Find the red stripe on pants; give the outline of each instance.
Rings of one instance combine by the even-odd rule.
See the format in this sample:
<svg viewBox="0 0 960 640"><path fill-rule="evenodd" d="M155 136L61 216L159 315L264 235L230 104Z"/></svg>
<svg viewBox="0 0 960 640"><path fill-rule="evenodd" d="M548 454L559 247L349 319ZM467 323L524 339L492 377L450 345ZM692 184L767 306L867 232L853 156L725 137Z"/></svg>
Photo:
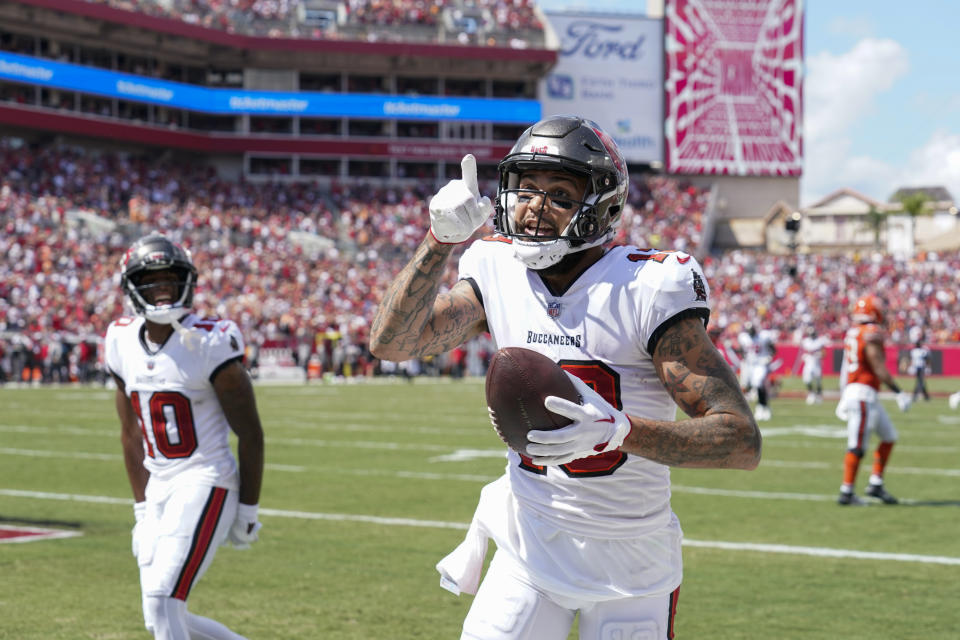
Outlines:
<svg viewBox="0 0 960 640"><path fill-rule="evenodd" d="M205 557L211 546L215 531L220 519L224 506L228 490L218 487L214 487L200 517L185 563L173 591L171 597L185 601L194 582Z"/></svg>
<svg viewBox="0 0 960 640"><path fill-rule="evenodd" d="M669 601L669 611L667 625L667 640L674 640L674 626L680 587L678 587L675 591L670 594Z"/></svg>
<svg viewBox="0 0 960 640"><path fill-rule="evenodd" d="M862 450L865 448L864 437L867 423L868 413L868 407L866 402L862 401L860 403L860 408L861 418L858 430L857 443L857 447Z"/></svg>

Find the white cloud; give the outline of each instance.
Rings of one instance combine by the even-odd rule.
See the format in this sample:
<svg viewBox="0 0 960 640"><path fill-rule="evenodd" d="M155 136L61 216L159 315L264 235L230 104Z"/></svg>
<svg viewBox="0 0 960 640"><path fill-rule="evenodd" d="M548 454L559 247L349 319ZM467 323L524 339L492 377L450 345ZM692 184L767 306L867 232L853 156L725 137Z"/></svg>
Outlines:
<svg viewBox="0 0 960 640"><path fill-rule="evenodd" d="M960 197L960 134L937 130L923 146L911 152L906 164L897 177L899 186L945 186L954 198Z"/></svg>
<svg viewBox="0 0 960 640"><path fill-rule="evenodd" d="M805 86L805 113L804 118L805 158L801 200L806 205L838 188L849 187L875 198L885 198L896 169L871 158L851 155L851 129L859 123L883 93L891 89L898 78L907 73L909 66L907 51L894 40L866 38L860 41L848 52L839 55L823 52L808 59Z"/></svg>
<svg viewBox="0 0 960 640"><path fill-rule="evenodd" d="M829 33L839 36L851 36L857 39L867 38L875 32L873 21L868 17L860 15L858 16L839 16L835 18L828 24L827 29Z"/></svg>

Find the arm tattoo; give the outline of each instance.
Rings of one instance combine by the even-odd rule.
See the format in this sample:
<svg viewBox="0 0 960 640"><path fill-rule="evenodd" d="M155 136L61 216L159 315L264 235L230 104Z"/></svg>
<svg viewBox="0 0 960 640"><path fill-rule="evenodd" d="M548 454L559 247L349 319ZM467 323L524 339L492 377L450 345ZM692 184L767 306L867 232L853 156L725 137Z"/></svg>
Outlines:
<svg viewBox="0 0 960 640"><path fill-rule="evenodd" d="M398 360L442 353L456 346L478 332L484 318L483 310L468 285L453 288L450 292L438 295L439 287L453 245L432 246L426 238L418 248L410 261L397 276L380 303L371 327L371 348L386 358Z"/></svg>
<svg viewBox="0 0 960 640"><path fill-rule="evenodd" d="M434 314L429 323L430 330L427 335L432 334L433 338L424 347L427 353L442 353L451 349L465 341L470 335L472 330L478 326L485 318L482 307L477 304L471 287L455 287L449 292L439 295L434 306Z"/></svg>
<svg viewBox="0 0 960 640"><path fill-rule="evenodd" d="M729 366L709 340L699 319L690 318L678 321L665 332L657 344L653 358L664 387L689 419L672 422L633 418L638 427L631 432L630 447L634 452L661 463L676 466L753 468L759 459L760 437L748 405Z"/></svg>
<svg viewBox="0 0 960 640"><path fill-rule="evenodd" d="M663 381L667 390L681 409L690 417L702 416L710 412L737 410L747 408L734 373L709 341L697 340L696 335L703 332L699 321L692 320L678 323L664 334L657 346L656 355L663 362Z"/></svg>

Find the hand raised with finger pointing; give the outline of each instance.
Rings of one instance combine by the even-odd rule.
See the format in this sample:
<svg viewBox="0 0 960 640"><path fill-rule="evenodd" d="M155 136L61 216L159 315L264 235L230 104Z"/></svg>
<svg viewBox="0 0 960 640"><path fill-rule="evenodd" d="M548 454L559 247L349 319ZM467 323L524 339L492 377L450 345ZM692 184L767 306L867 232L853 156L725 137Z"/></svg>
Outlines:
<svg viewBox="0 0 960 640"><path fill-rule="evenodd" d="M476 160L472 154L466 154L461 161L462 177L458 180L452 180L442 187L430 200L429 209L431 222L430 229L435 239L444 244L456 244L466 241L493 213L493 207L489 198L480 195L478 186Z"/></svg>

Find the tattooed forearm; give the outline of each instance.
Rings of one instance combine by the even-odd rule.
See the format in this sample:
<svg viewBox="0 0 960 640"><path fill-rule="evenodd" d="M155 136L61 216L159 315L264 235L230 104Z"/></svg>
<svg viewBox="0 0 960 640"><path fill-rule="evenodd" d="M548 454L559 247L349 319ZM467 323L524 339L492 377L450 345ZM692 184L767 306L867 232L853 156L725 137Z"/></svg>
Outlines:
<svg viewBox="0 0 960 640"><path fill-rule="evenodd" d="M759 460L759 433L756 441L745 433L736 417L726 414L717 414L712 416L672 422L649 420L631 417L634 427L622 448L626 451L669 466L697 468L732 468L753 469Z"/></svg>
<svg viewBox="0 0 960 640"><path fill-rule="evenodd" d="M432 250L426 240L418 248L413 257L397 276L393 283L384 296L373 319L371 331L371 346L374 342L384 345L394 344L409 337L410 330L421 328L426 320L440 284L440 279L450 250L443 247L438 250Z"/></svg>
<svg viewBox="0 0 960 640"><path fill-rule="evenodd" d="M410 261L398 275L384 296L374 317L371 329L370 349L375 356L385 359L398 360L443 353L475 334L484 319L483 310L468 285L465 291L458 286L450 292L438 296L441 281L452 247L435 242L428 237L421 244Z"/></svg>
<svg viewBox="0 0 960 640"><path fill-rule="evenodd" d="M429 322L429 329L425 334L430 338L423 346L427 353L442 353L456 347L476 332L476 327L484 325L485 316L482 308L477 302L471 288L464 286L438 296L434 308L434 313Z"/></svg>
<svg viewBox="0 0 960 640"><path fill-rule="evenodd" d="M689 419L674 422L649 420L631 416L634 428L625 446L626 450L667 465L694 467L754 468L759 460L761 439L747 402L731 369L709 340L700 321L692 318L676 322L662 335L653 355L655 365L666 390Z"/></svg>

